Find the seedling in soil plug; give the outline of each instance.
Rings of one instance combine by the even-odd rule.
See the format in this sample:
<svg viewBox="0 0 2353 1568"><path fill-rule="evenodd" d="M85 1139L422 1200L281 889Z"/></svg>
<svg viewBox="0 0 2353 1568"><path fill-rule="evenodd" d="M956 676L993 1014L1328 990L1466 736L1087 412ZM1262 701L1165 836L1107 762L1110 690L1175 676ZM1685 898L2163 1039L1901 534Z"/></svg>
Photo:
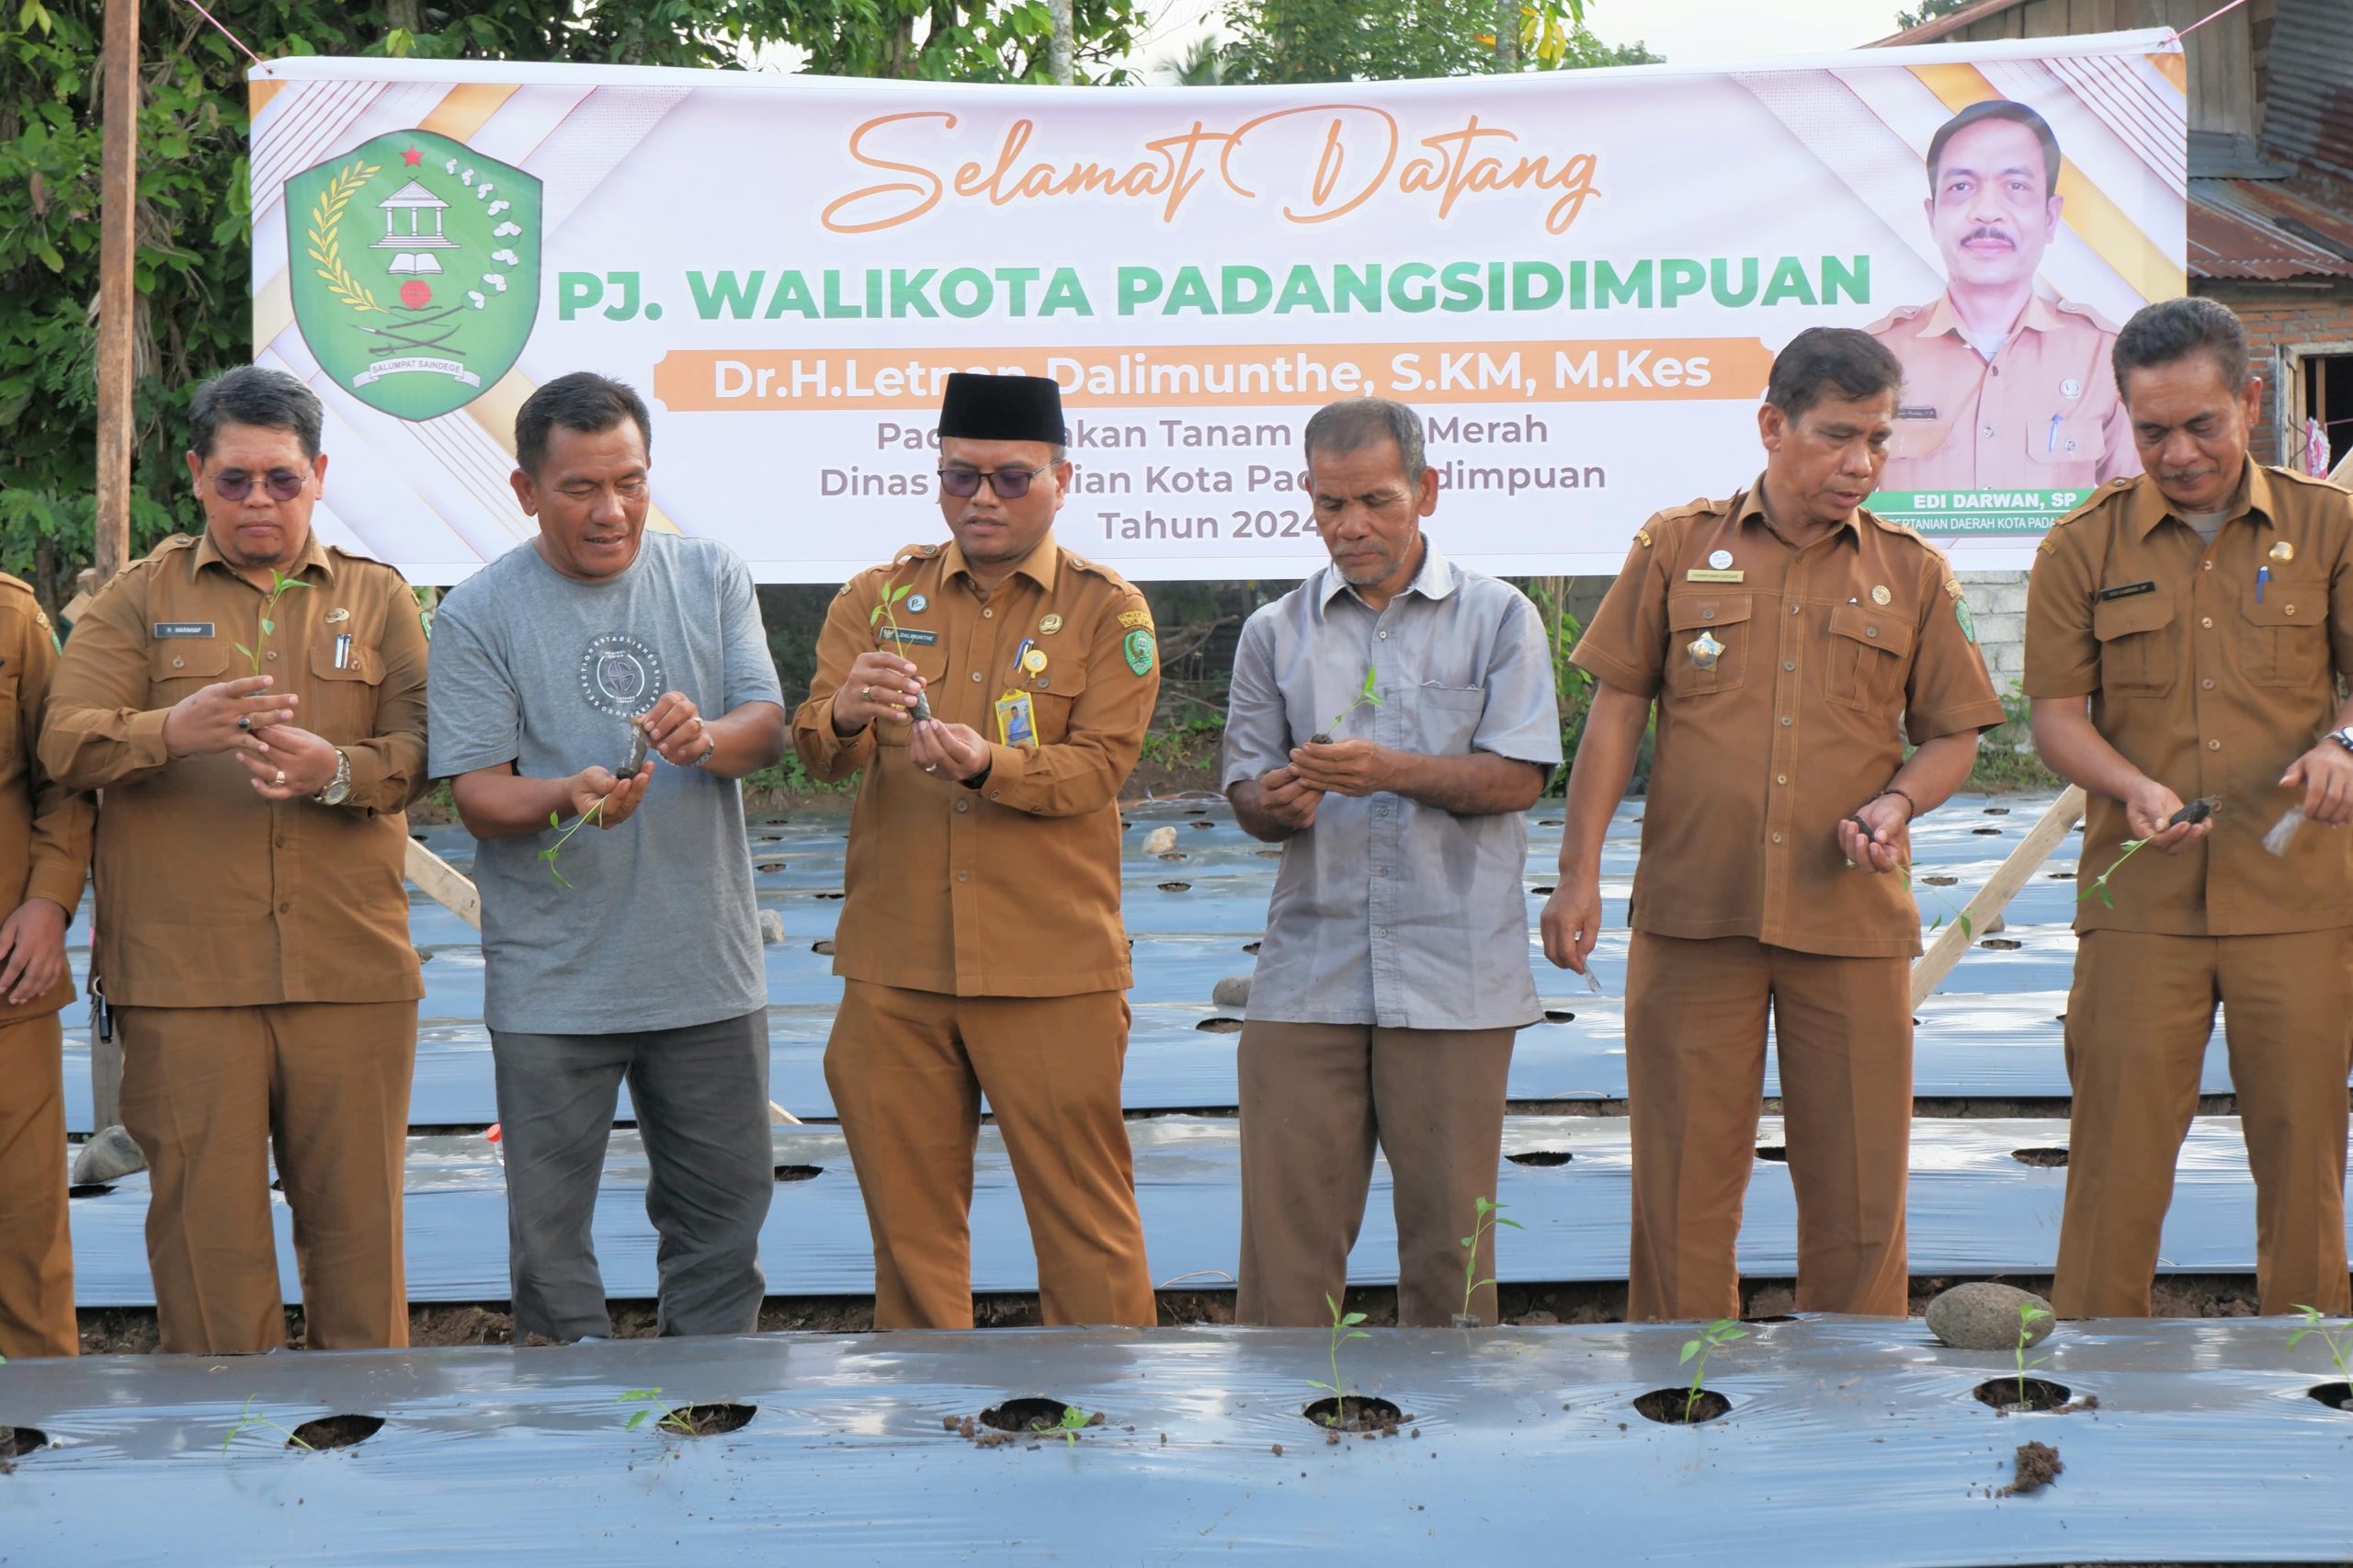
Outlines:
<svg viewBox="0 0 2353 1568"><path fill-rule="evenodd" d="M1336 715L1325 731L1311 735L1310 744L1333 744L1334 734L1359 707L1378 708L1383 704L1376 693L1377 665L1369 662L1365 674L1361 689L1347 706Z"/></svg>
<svg viewBox="0 0 2353 1568"><path fill-rule="evenodd" d="M316 1451L314 1446L291 1430L256 1412L253 1407L258 1396L252 1396L246 1401L239 1419L229 1432L222 1444L224 1454L244 1431L255 1428L264 1428L277 1433L286 1438L288 1446L299 1448L306 1451Z"/></svg>
<svg viewBox="0 0 2353 1568"><path fill-rule="evenodd" d="M633 1431L650 1418L656 1416L663 1390L657 1387L626 1391L618 1397L622 1403L638 1403L642 1406L632 1413L625 1424L625 1430ZM656 1425L685 1436L699 1436L694 1426L677 1409L660 1413Z"/></svg>
<svg viewBox="0 0 2353 1568"><path fill-rule="evenodd" d="M554 844L538 852L538 858L549 864L551 875L557 882L570 891L574 886L562 875L556 865L558 856L573 835L584 825L593 820L600 820L604 801L600 799L586 812L574 821L569 827L564 827L558 812L551 812L548 819L550 827L563 829Z"/></svg>
<svg viewBox="0 0 2353 1568"><path fill-rule="evenodd" d="M1482 1281L1475 1278L1478 1243L1499 1225L1524 1230L1518 1221L1500 1217L1505 1206L1480 1196L1474 1199L1474 1229L1472 1234L1461 1239L1461 1244L1466 1250L1465 1290L1461 1311L1456 1315L1456 1327L1475 1327L1480 1325L1471 1308L1476 1289L1497 1282L1492 1278Z"/></svg>
<svg viewBox="0 0 2353 1568"><path fill-rule="evenodd" d="M1682 1346L1678 1364L1691 1364L1693 1369L1684 1405L1683 1422L1690 1425L1700 1396L1707 1363L1713 1351L1748 1335L1734 1320L1718 1320L1706 1327L1697 1338L1688 1341Z"/></svg>
<svg viewBox="0 0 2353 1568"><path fill-rule="evenodd" d="M904 657L904 641L893 612L894 607L909 594L912 585L902 584L893 588L886 586L881 599L870 612L870 629L880 623L888 629L893 652L901 657ZM910 714L917 722L930 720L933 716L924 693L918 691Z"/></svg>
<svg viewBox="0 0 2353 1568"><path fill-rule="evenodd" d="M2340 1410L2353 1410L2353 1333L2343 1343L2327 1326L2324 1314L2310 1305L2299 1304L2295 1309L2302 1317L2304 1325L2292 1332L2287 1343L2291 1349L2307 1335L2319 1335L2329 1353L2329 1359L2342 1381L2335 1385L2325 1385L2308 1391L2313 1398Z"/></svg>
<svg viewBox="0 0 2353 1568"><path fill-rule="evenodd" d="M284 575L272 567L272 587L263 598L257 624L258 630L256 643L250 648L241 643L232 644L249 660L253 675L259 676L267 639L276 630L274 616L277 603L285 592L293 588L308 588L309 583Z"/></svg>
<svg viewBox="0 0 2353 1568"><path fill-rule="evenodd" d="M1324 1390L1331 1395L1334 1403L1333 1414L1325 1425L1337 1428L1345 1420L1347 1415L1347 1399L1337 1363L1337 1351L1345 1341L1370 1336L1357 1326L1366 1320L1366 1314L1360 1312L1345 1313L1327 1290L1326 1301L1331 1316L1329 1351L1332 1380L1329 1383L1310 1380L1310 1386Z"/></svg>
<svg viewBox="0 0 2353 1568"><path fill-rule="evenodd" d="M1032 1431L1042 1434L1061 1434L1064 1438L1066 1447L1074 1447L1078 1432L1090 1425L1087 1415L1076 1407L1065 1405L1057 1423L1050 1425L1042 1421L1032 1422Z"/></svg>
<svg viewBox="0 0 2353 1568"><path fill-rule="evenodd" d="M2043 1364L2047 1357L2028 1358L2026 1352L2033 1339L2033 1324L2051 1317L2051 1312L2029 1301L2020 1301L2017 1308L2019 1321L2015 1349L2016 1375L2018 1406L2029 1406L2026 1374L2029 1369Z"/></svg>
<svg viewBox="0 0 2353 1568"><path fill-rule="evenodd" d="M2119 858L2079 895L2079 903L2097 897L2105 908L2114 908L2114 900L2109 890L2109 881L2122 865L2148 843L2149 839L2135 839L2122 842ZM2180 808L2168 821L2167 827L2208 821L2213 814L2215 803L2211 799L2200 798Z"/></svg>
<svg viewBox="0 0 2353 1568"><path fill-rule="evenodd" d="M1930 895L1946 906L1965 939L1973 937L1973 925L1964 906L1955 905L1949 897L1939 892ZM1914 891L1914 876L1912 864L1906 862L1899 866L1906 892ZM1940 912L1928 929L1932 934L1940 929L1948 916Z"/></svg>

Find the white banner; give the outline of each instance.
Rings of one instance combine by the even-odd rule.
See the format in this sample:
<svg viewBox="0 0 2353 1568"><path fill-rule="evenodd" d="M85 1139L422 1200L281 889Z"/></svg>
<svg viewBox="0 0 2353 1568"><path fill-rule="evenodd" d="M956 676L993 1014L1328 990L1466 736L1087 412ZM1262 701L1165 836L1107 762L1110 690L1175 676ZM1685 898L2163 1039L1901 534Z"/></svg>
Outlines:
<svg viewBox="0 0 2353 1568"><path fill-rule="evenodd" d="M2104 478L2136 471L2106 364L2115 324L2184 287L2186 129L2180 45L2156 31L1769 60L1734 70L1656 66L1516 77L1275 89L1029 89L585 66L296 59L253 71L254 327L258 358L306 378L329 409L324 536L395 562L416 582L452 583L530 534L508 487L515 409L551 377L591 369L636 384L654 404L655 526L724 540L767 581L836 582L908 541L940 538L933 425L941 377L959 368L1051 375L1063 385L1076 472L1058 537L1137 579L1299 577L1324 562L1304 494L1300 430L1324 401L1377 392L1419 409L1443 489L1432 528L1454 559L1495 574L1610 573L1650 511L1745 484L1762 466L1754 415L1773 352L1811 324L1869 326L1908 369L1880 510L1913 520L1970 568L2026 565L2041 528Z"/></svg>

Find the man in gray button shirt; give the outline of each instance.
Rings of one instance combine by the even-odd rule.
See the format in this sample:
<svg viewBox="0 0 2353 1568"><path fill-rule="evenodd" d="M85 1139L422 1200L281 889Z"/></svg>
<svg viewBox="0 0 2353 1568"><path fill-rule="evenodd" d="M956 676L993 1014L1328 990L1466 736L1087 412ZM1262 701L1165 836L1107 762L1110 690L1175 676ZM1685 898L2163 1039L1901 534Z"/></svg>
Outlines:
<svg viewBox="0 0 2353 1568"><path fill-rule="evenodd" d="M1343 1292L1378 1144L1391 1162L1399 1245L1398 1322L1444 1327L1462 1307L1463 1235L1474 1231L1475 1200L1494 1194L1513 1033L1537 1019L1524 884L1525 812L1562 758L1554 688L1539 614L1514 587L1449 563L1420 532L1437 502L1438 475L1425 465L1421 420L1403 404L1368 398L1328 404L1309 421L1304 439L1314 514L1333 564L1249 619L1236 653L1222 778L1244 830L1285 847L1239 1047L1244 1210L1237 1315L1243 1323L1315 1326ZM1474 1278L1493 1274L1492 1233L1480 1238ZM1475 1291L1472 1311L1494 1321L1495 1287Z"/></svg>

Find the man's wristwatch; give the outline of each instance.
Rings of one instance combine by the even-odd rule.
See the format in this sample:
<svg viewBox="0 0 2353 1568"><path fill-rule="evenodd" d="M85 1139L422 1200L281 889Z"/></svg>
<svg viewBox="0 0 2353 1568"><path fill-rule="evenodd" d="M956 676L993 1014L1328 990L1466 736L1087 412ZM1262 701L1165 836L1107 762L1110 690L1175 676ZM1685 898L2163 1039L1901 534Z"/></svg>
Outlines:
<svg viewBox="0 0 2353 1568"><path fill-rule="evenodd" d="M2330 732L2325 738L2333 741L2348 752L2353 752L2353 725Z"/></svg>
<svg viewBox="0 0 2353 1568"><path fill-rule="evenodd" d="M347 799L351 790L351 768L348 755L339 747L335 749L336 760L335 773L332 780L312 798L314 802L327 806L338 806Z"/></svg>

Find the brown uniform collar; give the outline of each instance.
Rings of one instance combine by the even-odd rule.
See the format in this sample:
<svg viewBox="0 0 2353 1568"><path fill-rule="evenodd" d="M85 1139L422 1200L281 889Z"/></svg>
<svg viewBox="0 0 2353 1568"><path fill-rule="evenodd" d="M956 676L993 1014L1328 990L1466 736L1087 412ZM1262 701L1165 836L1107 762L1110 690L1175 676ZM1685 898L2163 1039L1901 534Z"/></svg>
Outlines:
<svg viewBox="0 0 2353 1568"><path fill-rule="evenodd" d="M1762 498L1765 477L1761 472L1748 489L1734 498L1733 524L1737 527L1746 527L1753 517L1758 527L1770 533ZM1849 515L1825 540L1834 539L1842 530L1859 540L1861 533L1859 523L1862 508L1859 507L1855 513Z"/></svg>
<svg viewBox="0 0 2353 1568"><path fill-rule="evenodd" d="M1931 338L1952 333L1967 335L1948 292L1940 295L1924 321L1916 335L1923 338ZM2049 301L2038 293L2031 295L2019 323L2020 327L2044 333L2063 330L2067 324Z"/></svg>
<svg viewBox="0 0 2353 1568"><path fill-rule="evenodd" d="M2276 527L2269 481L2264 468L2248 458L2239 487L2226 507L2226 525L2243 516L2257 518L2267 527ZM2134 480L2135 490L2129 502L2127 521L2135 540L2143 540L2165 518L2180 517L2151 475L2144 473Z"/></svg>
<svg viewBox="0 0 2353 1568"><path fill-rule="evenodd" d="M314 567L330 585L335 578L335 567L313 527L308 535L304 549L298 556L288 576L298 579L306 578ZM237 574L235 569L217 549L208 528L199 537L190 570L192 575L201 572L209 565L215 565L233 575Z"/></svg>
<svg viewBox="0 0 2353 1568"><path fill-rule="evenodd" d="M1029 576L1043 591L1050 594L1054 590L1058 576L1060 551L1051 528L1033 551L1013 568L1013 574ZM953 537L941 550L940 561L943 580L961 575L971 580L969 566Z"/></svg>

